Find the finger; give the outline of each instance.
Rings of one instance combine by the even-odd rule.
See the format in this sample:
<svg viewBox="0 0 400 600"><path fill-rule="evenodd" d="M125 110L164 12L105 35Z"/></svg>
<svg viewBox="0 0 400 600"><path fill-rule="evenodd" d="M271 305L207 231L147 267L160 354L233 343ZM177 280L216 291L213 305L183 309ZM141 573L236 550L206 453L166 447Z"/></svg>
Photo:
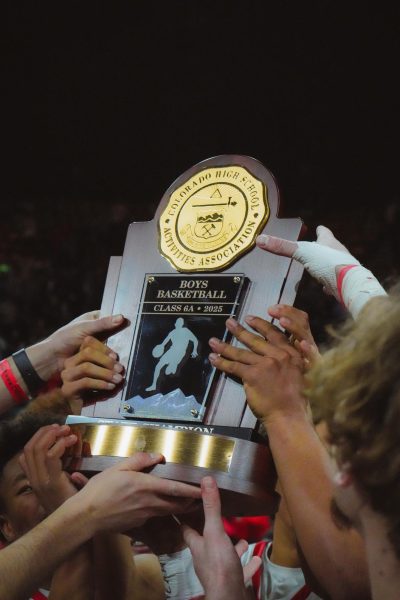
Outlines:
<svg viewBox="0 0 400 600"><path fill-rule="evenodd" d="M248 547L248 543L246 540L242 539L235 545L236 554L237 553L239 558L241 558L243 554L247 551Z"/></svg>
<svg viewBox="0 0 400 600"><path fill-rule="evenodd" d="M212 338L208 341L210 346L214 352L222 355L230 360L238 361L244 364L256 364L259 356L248 350L234 347L216 338Z"/></svg>
<svg viewBox="0 0 400 600"><path fill-rule="evenodd" d="M250 365L245 365L239 362L228 360L222 357L215 353L209 354L209 359L212 365L218 369L229 375L239 378L243 380L246 372Z"/></svg>
<svg viewBox="0 0 400 600"><path fill-rule="evenodd" d="M226 322L227 329L234 335L236 339L246 346L251 350L260 356L264 356L267 351L266 346L266 341L261 337L247 330L234 319L230 317Z"/></svg>
<svg viewBox="0 0 400 600"><path fill-rule="evenodd" d="M297 363L301 362L301 357L299 353L291 344L288 338L275 326L261 318L248 315L245 319L248 324L267 339L268 343L265 348L264 355L279 360L285 359L288 355Z"/></svg>
<svg viewBox="0 0 400 600"><path fill-rule="evenodd" d="M259 570L262 564L262 560L261 557L255 556L251 558L251 559L243 568L243 574L244 582L246 583L250 582L255 573Z"/></svg>
<svg viewBox="0 0 400 600"><path fill-rule="evenodd" d="M86 312L72 320L71 323L79 323L83 321L93 320L101 318L100 317L101 311L99 310L94 310L92 311Z"/></svg>
<svg viewBox="0 0 400 600"><path fill-rule="evenodd" d="M110 470L135 471L141 471L149 467L153 466L162 462L165 460L164 456L160 453L136 452L134 455L122 461L110 468Z"/></svg>
<svg viewBox="0 0 400 600"><path fill-rule="evenodd" d="M110 355L91 347L86 347L65 361L64 369L62 375L63 380L71 378L70 374L74 369L76 370L85 365L92 364L95 366L101 367L111 371L122 372L124 367Z"/></svg>
<svg viewBox="0 0 400 600"><path fill-rule="evenodd" d="M18 460L19 463L23 471L28 478L29 478L29 469L27 464L26 459L24 454L21 454Z"/></svg>
<svg viewBox="0 0 400 600"><path fill-rule="evenodd" d="M96 336L100 336L101 338L105 338L111 333L118 329L127 323L125 317L121 314L117 314L119 315L115 315L104 317L89 321L87 321L85 329L86 335Z"/></svg>
<svg viewBox="0 0 400 600"><path fill-rule="evenodd" d="M278 319L281 326L296 337L300 341L304 339L311 343L315 342L310 329L308 314L304 311L298 309L292 306L281 304L280 304L269 307L268 312L272 317Z"/></svg>
<svg viewBox="0 0 400 600"><path fill-rule="evenodd" d="M45 462L45 458L48 450L55 442L58 436L67 435L70 430L69 426L62 426L54 424L52 425L43 427L39 429L24 447L25 462L32 484L36 486L39 481L47 481L49 476Z"/></svg>
<svg viewBox="0 0 400 600"><path fill-rule="evenodd" d="M225 533L221 516L221 505L218 487L214 478L207 476L202 479L201 484L202 499L205 517L205 523L204 532L209 531L213 533L221 534Z"/></svg>
<svg viewBox="0 0 400 600"><path fill-rule="evenodd" d="M195 530L189 526L185 524L182 524L181 529L182 527L182 532L183 538L185 542L192 552L194 551L195 547L196 544L201 537L199 533Z"/></svg>
<svg viewBox="0 0 400 600"><path fill-rule="evenodd" d="M275 254L288 257L292 257L298 246L296 242L289 241L284 239L263 234L256 237L256 245L260 248Z"/></svg>
<svg viewBox="0 0 400 600"><path fill-rule="evenodd" d="M113 368L105 368L91 362L83 362L76 366L66 369L62 373L63 382L67 382L76 381L87 377L104 381L111 381L115 383L120 383L124 376ZM118 369L122 369L121 365Z"/></svg>
<svg viewBox="0 0 400 600"><path fill-rule="evenodd" d="M300 348L304 356L309 362L310 365L313 365L319 359L321 355L320 354L318 348L315 344L308 343L308 342L304 340L300 342Z"/></svg>
<svg viewBox="0 0 400 600"><path fill-rule="evenodd" d="M115 361L119 360L118 359L118 355L108 346L103 342L91 336L86 336L81 345L80 350L81 352L85 351L89 353L93 351L100 361L101 360L98 354L106 356ZM108 365L103 364L104 367Z"/></svg>
<svg viewBox="0 0 400 600"><path fill-rule="evenodd" d="M89 479L79 472L75 472L70 475L70 479L73 483L78 489L82 489L87 483Z"/></svg>
<svg viewBox="0 0 400 600"><path fill-rule="evenodd" d="M88 335L84 339L80 347L80 351L85 348L90 348L99 352L107 355L111 354L115 354L112 349L108 347L105 343L92 336Z"/></svg>
<svg viewBox="0 0 400 600"><path fill-rule="evenodd" d="M61 438L57 439L57 441L48 449L47 454L47 460L61 459L67 448L71 447L76 443L78 439L75 434L69 434L71 435Z"/></svg>
<svg viewBox="0 0 400 600"><path fill-rule="evenodd" d="M338 240L336 238L330 229L322 225L319 225L316 230L317 236L317 242L322 245L327 246L340 251L344 252L349 253L349 250Z"/></svg>
<svg viewBox="0 0 400 600"><path fill-rule="evenodd" d="M85 377L73 382L68 382L63 385L62 390L63 394L67 397L71 397L77 395L85 391L90 391L95 390L102 391L109 391L115 389L116 384L112 382L108 382L97 379L93 379L89 377Z"/></svg>
<svg viewBox="0 0 400 600"><path fill-rule="evenodd" d="M249 325L269 342L273 344L278 347L285 347L289 345L288 339L285 334L274 325L268 321L259 317L251 315L247 315L245 318L246 323Z"/></svg>

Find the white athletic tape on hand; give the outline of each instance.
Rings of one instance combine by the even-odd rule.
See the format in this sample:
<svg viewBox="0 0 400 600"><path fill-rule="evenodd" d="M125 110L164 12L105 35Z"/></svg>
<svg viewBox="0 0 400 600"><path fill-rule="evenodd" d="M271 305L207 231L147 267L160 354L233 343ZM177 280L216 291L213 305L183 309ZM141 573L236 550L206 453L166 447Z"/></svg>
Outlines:
<svg viewBox="0 0 400 600"><path fill-rule="evenodd" d="M298 247L293 255L317 281L324 285L327 291L331 294L347 308L355 319L362 308L371 297L387 294L372 273L360 265L359 261L350 254L313 242L297 242ZM346 272L343 278L336 274L336 267L344 265ZM345 265L353 267L347 270Z"/></svg>
<svg viewBox="0 0 400 600"><path fill-rule="evenodd" d="M365 304L373 297L377 296L386 295L385 291L373 274L372 272L362 266L356 266L348 271L344 276L341 291L344 304L354 318L356 318Z"/></svg>
<svg viewBox="0 0 400 600"><path fill-rule="evenodd" d="M359 261L350 254L320 244L316 242L297 242L298 247L292 257L301 263L311 275L324 285L327 291L339 301L341 301L337 283L336 270L337 265L360 265Z"/></svg>

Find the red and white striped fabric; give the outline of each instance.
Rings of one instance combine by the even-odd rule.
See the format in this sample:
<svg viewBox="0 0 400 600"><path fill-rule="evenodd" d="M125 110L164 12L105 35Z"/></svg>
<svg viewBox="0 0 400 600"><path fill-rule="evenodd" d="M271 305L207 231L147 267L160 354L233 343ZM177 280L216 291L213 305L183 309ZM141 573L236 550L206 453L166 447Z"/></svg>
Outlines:
<svg viewBox="0 0 400 600"><path fill-rule="evenodd" d="M247 586L253 590L257 600L321 600L319 596L313 593L305 582L303 573L300 568L294 568L282 567L271 562L268 556L271 549L271 542L260 542L251 545L241 559L242 565L247 564L253 556L259 556L263 559L261 566ZM186 549L173 554L160 556L159 558L164 577L166 598L170 600L198 600L204 597L204 592L195 572L190 551Z"/></svg>

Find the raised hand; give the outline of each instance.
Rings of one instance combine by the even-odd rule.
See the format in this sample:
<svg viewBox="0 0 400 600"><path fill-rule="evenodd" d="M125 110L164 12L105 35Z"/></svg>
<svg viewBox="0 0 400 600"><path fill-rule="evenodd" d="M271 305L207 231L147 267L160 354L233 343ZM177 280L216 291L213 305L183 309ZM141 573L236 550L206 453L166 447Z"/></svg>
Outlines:
<svg viewBox="0 0 400 600"><path fill-rule="evenodd" d="M385 292L371 272L361 266L358 260L350 254L346 247L338 241L330 230L320 225L317 229L317 242L295 242L266 235L259 235L256 241L258 248L280 255L294 258L304 265L307 271L323 285L326 292L332 295L346 307L355 318L366 302L373 296L386 294Z"/></svg>
<svg viewBox="0 0 400 600"><path fill-rule="evenodd" d="M141 527L150 517L172 514L180 514L192 509L201 496L201 492L198 487L175 481L160 478L140 471L149 469L164 460L162 454L151 454L139 452L133 456L98 474L91 478L79 493L82 510L86 509L90 510L96 530L102 531L126 532L134 528Z"/></svg>
<svg viewBox="0 0 400 600"><path fill-rule="evenodd" d="M55 510L66 500L78 491L62 467L62 457L67 449L72 447L77 441L77 436L71 433L70 426L54 424L40 428L26 445L20 459L20 464L26 475L34 492L38 498L40 503L49 514Z"/></svg>
<svg viewBox="0 0 400 600"><path fill-rule="evenodd" d="M304 363L301 353L290 344L286 336L277 328L270 323L258 317L247 317L246 321L258 334L253 333L245 329L233 319L227 319L227 328L246 348L237 348L211 337L210 345L213 352L209 355L210 361L215 367L230 375L240 378L243 383L249 405L257 417L265 421L272 419L283 413L287 416L299 412L306 415L307 407L306 402L302 395Z"/></svg>
<svg viewBox="0 0 400 600"><path fill-rule="evenodd" d="M269 315L278 320L280 325L291 335L290 341L293 343L295 348L301 352L305 360L305 364L306 368L312 365L320 356L319 351L312 334L309 323L309 318L307 313L289 305L278 304L268 308Z"/></svg>
<svg viewBox="0 0 400 600"><path fill-rule="evenodd" d="M184 538L192 553L195 571L204 589L206 600L244 600L246 596L245 582L251 578L261 565L261 558L253 557L249 563L243 568L240 561L240 557L247 549L248 545L245 540L240 540L235 548L225 532L221 517L221 506L218 488L214 479L210 477L204 477L201 486L205 520L204 530L202 537L198 532L186 525L182 525Z"/></svg>
<svg viewBox="0 0 400 600"><path fill-rule="evenodd" d="M128 324L123 315L115 315L100 318L100 311L94 311L84 314L53 333L43 341L28 348L27 353L35 369L43 380L47 381L51 376L57 372L61 372L64 367L65 360L77 352L87 336L91 336L103 340Z"/></svg>

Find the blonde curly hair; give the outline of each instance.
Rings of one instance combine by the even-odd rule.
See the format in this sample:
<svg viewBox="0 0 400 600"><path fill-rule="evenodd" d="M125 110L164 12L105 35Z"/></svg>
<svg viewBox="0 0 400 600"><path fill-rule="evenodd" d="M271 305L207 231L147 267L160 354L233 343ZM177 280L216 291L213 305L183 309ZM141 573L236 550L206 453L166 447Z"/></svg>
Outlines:
<svg viewBox="0 0 400 600"><path fill-rule="evenodd" d="M397 288L392 295L377 297L368 302L356 321L347 323L336 335L336 344L322 356L321 360L311 369L307 377L307 393L312 407L320 419L326 420L330 443L335 447L335 456L339 464L348 464L360 490L366 497L372 508L384 516L388 525L390 539L400 559L400 297Z"/></svg>

